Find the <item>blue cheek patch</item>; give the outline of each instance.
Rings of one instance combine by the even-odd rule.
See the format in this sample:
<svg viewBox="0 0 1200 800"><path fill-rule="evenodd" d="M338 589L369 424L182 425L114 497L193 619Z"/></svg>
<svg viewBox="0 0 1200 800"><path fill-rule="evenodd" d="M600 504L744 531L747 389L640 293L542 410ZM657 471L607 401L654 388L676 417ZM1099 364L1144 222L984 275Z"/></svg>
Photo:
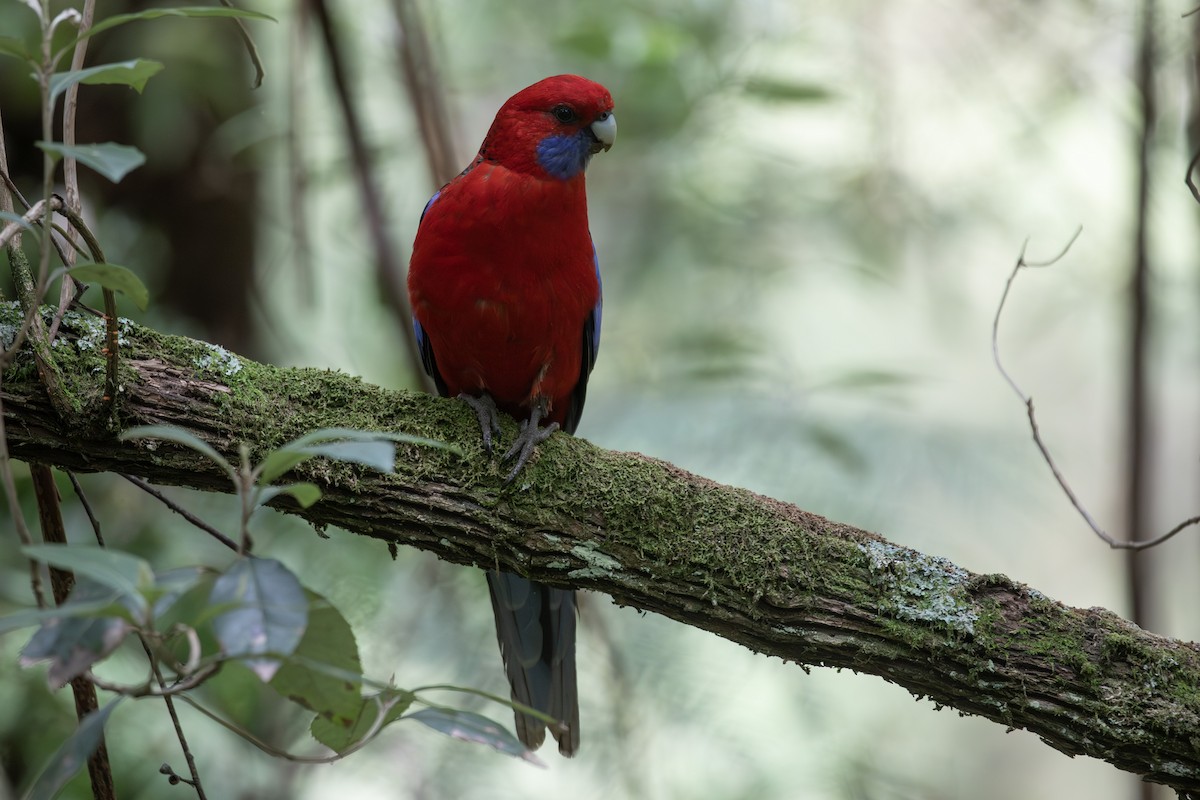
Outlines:
<svg viewBox="0 0 1200 800"><path fill-rule="evenodd" d="M565 136L559 135L546 137L540 141L537 147L537 162L549 175L562 180L567 180L582 172L586 167L590 158L589 143L585 134L582 132L574 136Z"/></svg>

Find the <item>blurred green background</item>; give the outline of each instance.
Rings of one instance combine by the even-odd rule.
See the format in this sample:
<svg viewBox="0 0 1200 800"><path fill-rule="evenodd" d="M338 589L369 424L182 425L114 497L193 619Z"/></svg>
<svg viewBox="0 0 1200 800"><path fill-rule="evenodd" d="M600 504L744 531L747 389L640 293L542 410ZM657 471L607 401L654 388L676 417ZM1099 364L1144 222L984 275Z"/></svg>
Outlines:
<svg viewBox="0 0 1200 800"><path fill-rule="evenodd" d="M1128 611L1122 555L1109 551L1074 514L1034 450L1022 406L998 376L989 351L992 321L1004 282L1027 238L1032 259L1056 254L1080 225L1084 232L1060 264L1018 278L1000 333L1007 366L1037 401L1042 431L1094 517L1120 533L1126 278L1133 253L1138 9L1117 0L1006 3L678 0L592 4L441 1L418 3L452 121L456 163L466 165L503 100L545 75L576 71L610 87L621 131L615 149L594 161L588 177L592 228L605 278L605 331L579 435L607 448L639 451L858 526L978 572L1002 572L1070 605ZM332 766L306 767L272 760L188 709L182 711L210 798L879 798L1129 798L1136 779L1097 761L1064 757L1030 735L934 706L874 677L787 665L698 631L588 595L583 600L579 652L584 748L571 762L546 751L546 770L401 724L364 751ZM146 56L167 64L140 97L121 87L82 87L80 141L120 140L142 148L150 162L117 187L85 182L85 205L110 259L138 271L156 298L148 312L122 312L161 330L201 337L273 364L338 368L389 388L414 387L395 318L381 299L340 118L316 30L288 2L252 3L280 23L250 25L268 67L264 86L251 91L252 71L231 23L159 20L96 37L89 64ZM354 624L368 675L404 686L450 682L507 694L482 575L407 549L393 563L382 544L332 529L328 542L294 519L265 515L255 523L256 551L282 559ZM1196 205L1184 185L1194 78L1195 21L1173 4L1161 9L1152 217L1152 530L1196 513L1200 332ZM404 259L432 184L400 66L398 2L332 2L395 242ZM23 634L0 638L0 766L19 787L75 722L69 696L48 694L42 669L16 670ZM111 545L148 555L157 566L228 562L229 555L114 476L81 475ZM162 760L184 769L162 706L146 700L117 710L108 740L122 798L185 797L156 774ZM1199 637L1196 534L1184 534L1153 552L1153 629L1185 640ZM304 718L234 673L207 690L207 700L300 752L309 747ZM36 194L36 94L22 67L0 61L0 99L14 175ZM216 524L234 527L238 514L230 498L171 490L170 495ZM0 604L29 603L25 563L0 563ZM16 31L33 17L19 2L0 3L0 28ZM67 502L69 532L82 542L91 532L77 502ZM511 726L506 709L467 698L462 703ZM109 673L137 675L134 653L118 656ZM82 778L66 796L91 797Z"/></svg>

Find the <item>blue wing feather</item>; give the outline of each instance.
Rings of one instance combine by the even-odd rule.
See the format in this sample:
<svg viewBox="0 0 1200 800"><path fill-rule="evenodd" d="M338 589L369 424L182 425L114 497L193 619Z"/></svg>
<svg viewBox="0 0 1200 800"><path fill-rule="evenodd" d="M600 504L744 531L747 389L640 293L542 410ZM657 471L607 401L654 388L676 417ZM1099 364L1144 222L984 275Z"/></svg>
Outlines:
<svg viewBox="0 0 1200 800"><path fill-rule="evenodd" d="M417 347L420 354L423 366L426 372L433 380L440 395L445 396L447 392L447 388L438 368L430 340L419 321L414 316L413 323ZM429 209L441 194L440 190L432 196L423 209L418 225L423 221Z"/></svg>

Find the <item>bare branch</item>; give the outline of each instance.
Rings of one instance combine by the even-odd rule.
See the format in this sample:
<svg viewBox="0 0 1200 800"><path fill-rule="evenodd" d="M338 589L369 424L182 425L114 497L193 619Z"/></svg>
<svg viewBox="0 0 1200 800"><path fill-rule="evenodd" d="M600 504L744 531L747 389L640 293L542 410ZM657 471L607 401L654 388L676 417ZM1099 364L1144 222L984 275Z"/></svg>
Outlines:
<svg viewBox="0 0 1200 800"><path fill-rule="evenodd" d="M1056 481L1072 505L1093 532L1113 549L1119 549L1135 551L1142 550L1161 544L1188 527L1200 523L1200 515L1188 518L1160 536L1150 539L1127 541L1119 540L1108 533L1097 523L1077 496L1056 463L1041 434L1037 421L1032 396L1026 394L1016 382L1001 360L998 343L1000 318L1015 279L1022 268L1040 268L1052 266L1065 256L1082 231L1080 227L1060 252L1049 260L1038 262L1027 261L1025 254L1027 243L1023 246L1016 263L1008 278L998 304L993 323L992 338L993 357L999 372L1025 406L1033 439L1043 459L1051 471Z"/></svg>

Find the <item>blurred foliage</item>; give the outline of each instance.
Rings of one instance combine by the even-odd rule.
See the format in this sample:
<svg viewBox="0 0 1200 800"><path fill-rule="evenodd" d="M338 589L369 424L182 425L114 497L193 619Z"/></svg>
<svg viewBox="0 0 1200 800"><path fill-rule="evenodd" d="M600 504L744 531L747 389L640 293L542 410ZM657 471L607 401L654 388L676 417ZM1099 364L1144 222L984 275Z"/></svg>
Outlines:
<svg viewBox="0 0 1200 800"><path fill-rule="evenodd" d="M539 0L502 4L422 2L465 166L498 106L514 91L550 73L579 72L607 84L616 98L620 140L589 171L590 214L606 283L605 334L580 433L604 446L642 451L864 527L983 572L1006 572L1072 604L1123 609L1119 561L1090 538L1057 493L1029 444L1023 413L994 375L987 338L1002 282L1027 236L1034 256L1056 250L1082 222L1085 232L1065 262L1016 286L1001 344L1039 403L1043 427L1096 514L1114 520L1122 317L1115 312L1131 245L1134 6L1109 0L975 4L681 0L574 5ZM879 680L770 662L710 636L588 596L581 615L582 754L543 770L401 727L332 769L282 767L186 709L184 719L214 797L619 797L758 798L1125 797L1133 784L1104 765L1065 759L1028 736L932 709ZM162 21L96 38L90 64L144 55L167 65L139 97L119 87L83 87L80 141L131 141L150 157L114 194L89 184L85 201L111 259L136 269L152 290L148 324L224 342L275 363L340 368L388 386L416 386L398 356L397 325L379 299L339 121L311 27L298 26L295 3L252 3L281 22L252 28L269 66L265 87L249 91L251 70L230 26ZM278 559L344 613L358 635L365 674L396 675L402 685L446 682L505 691L481 575L405 550L393 564L377 544L333 530L326 542L293 519L256 520L256 551ZM1158 351L1159 504L1164 522L1194 512L1198 433L1196 209L1182 185L1193 23L1162 15L1155 242ZM334 3L398 244L406 248L431 191L398 65L390 3ZM74 723L69 700L14 664L22 641L0 638L0 765L11 783L23 784ZM161 567L224 560L226 555L115 477L81 476L111 542ZM164 781L147 765L181 761L161 709L139 702L115 714L110 744L123 797L162 797ZM205 698L275 741L309 742L304 718L272 709L269 692L248 673L231 671ZM1197 543L1183 539L1162 552L1164 633L1195 639ZM24 187L36 173L29 122L37 101L10 60L0 60L0 93L10 158ZM200 516L228 525L238 518L229 498L171 492ZM26 570L0 565L0 606L27 603ZM297 264L299 226L311 241L314 293L305 293ZM17 31L30 14L17 2L0 3L0 29ZM68 531L81 542L91 534L77 503L67 499ZM301 138L300 162L288 159L287 135ZM85 782L75 781L64 797L88 797Z"/></svg>

